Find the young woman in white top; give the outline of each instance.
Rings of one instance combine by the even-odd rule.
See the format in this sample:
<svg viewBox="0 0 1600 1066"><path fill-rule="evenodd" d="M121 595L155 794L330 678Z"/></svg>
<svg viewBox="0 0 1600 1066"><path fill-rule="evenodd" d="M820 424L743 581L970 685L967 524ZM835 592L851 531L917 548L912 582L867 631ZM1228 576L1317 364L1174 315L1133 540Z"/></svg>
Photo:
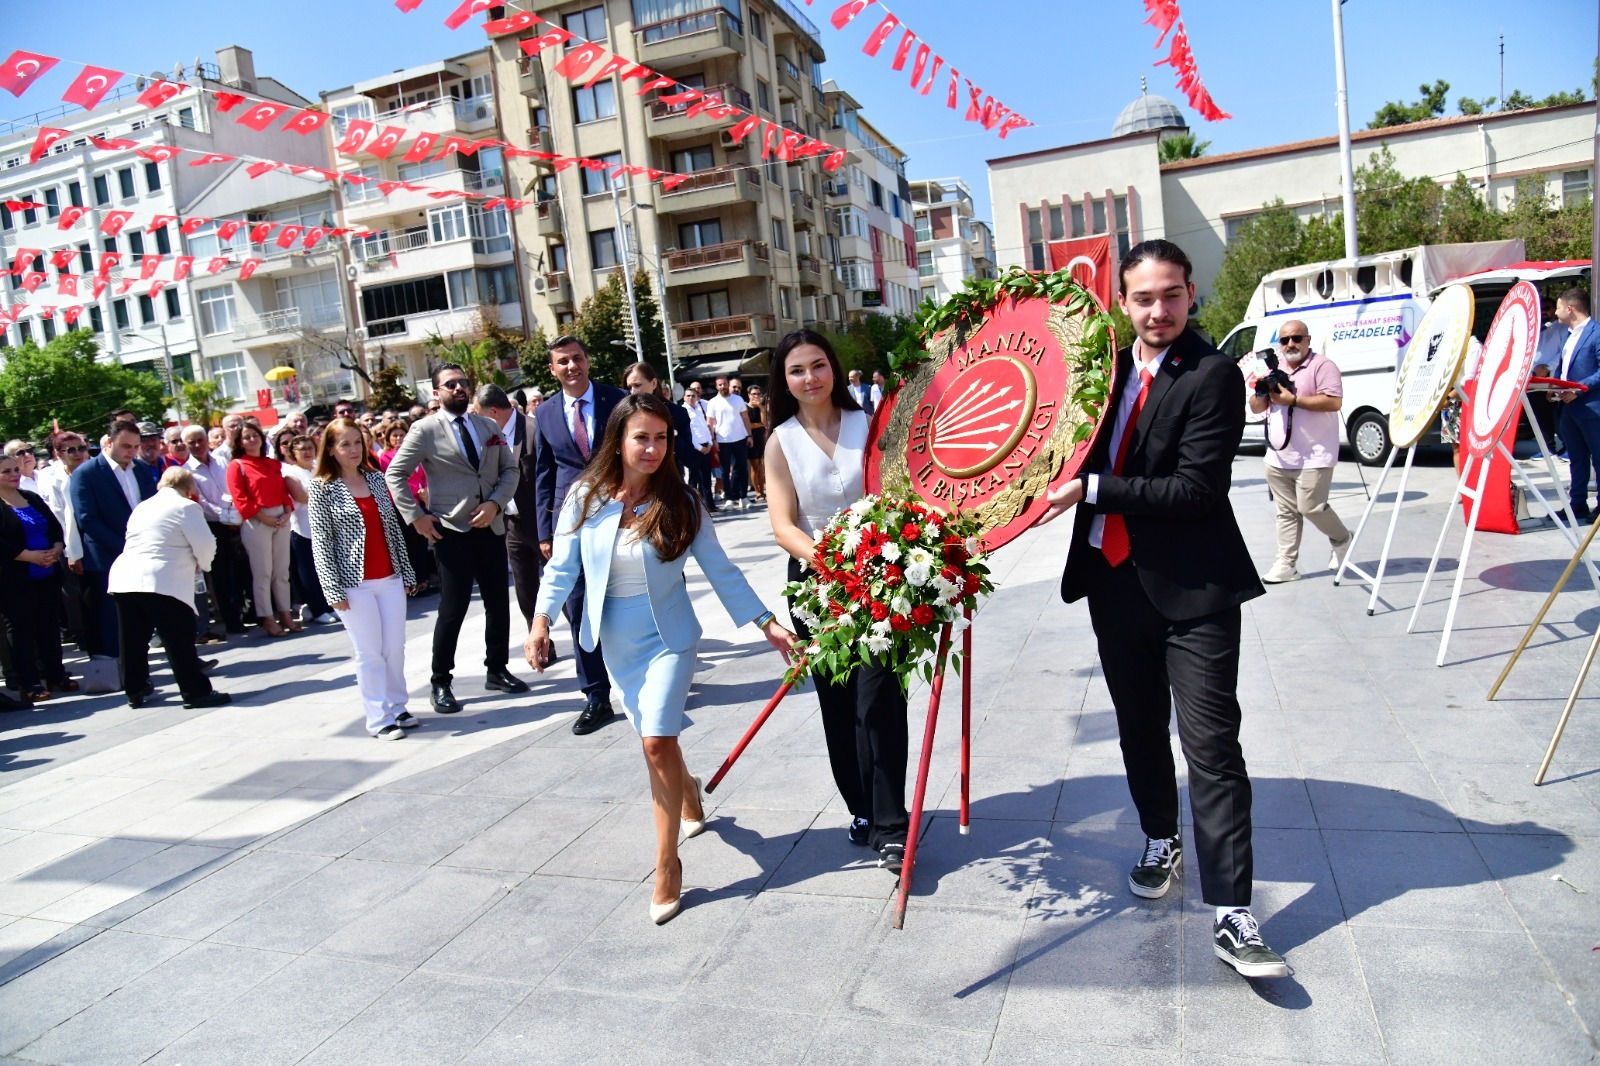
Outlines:
<svg viewBox="0 0 1600 1066"><path fill-rule="evenodd" d="M771 431L765 449L768 510L776 541L789 555L789 579L799 580L812 557L817 535L831 517L861 499L870 420L848 391L836 354L824 336L803 328L785 336L774 353L767 402ZM860 666L843 685L816 680L822 719L834 780L852 816L849 840L877 850L880 866L897 872L901 866L909 821L904 799L908 749L906 697L897 674L884 662ZM793 619L803 639L809 634L798 618Z"/></svg>

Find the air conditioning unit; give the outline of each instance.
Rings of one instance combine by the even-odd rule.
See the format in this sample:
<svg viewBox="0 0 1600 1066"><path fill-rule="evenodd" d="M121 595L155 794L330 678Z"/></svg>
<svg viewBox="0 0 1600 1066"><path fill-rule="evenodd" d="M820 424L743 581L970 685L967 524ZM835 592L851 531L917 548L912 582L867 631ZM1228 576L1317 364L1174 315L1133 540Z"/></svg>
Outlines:
<svg viewBox="0 0 1600 1066"><path fill-rule="evenodd" d="M346 275L348 280L353 281L358 277L359 271L358 267L353 263L346 266Z"/></svg>
<svg viewBox="0 0 1600 1066"><path fill-rule="evenodd" d="M732 136L731 129L722 129L719 134L719 140L721 145L724 149L729 150L739 147L744 143L743 139L737 139Z"/></svg>
<svg viewBox="0 0 1600 1066"><path fill-rule="evenodd" d="M367 330L361 326L352 331L352 339L358 343L366 341L368 337Z"/></svg>
<svg viewBox="0 0 1600 1066"><path fill-rule="evenodd" d="M542 275L535 275L531 280L531 285L532 291L536 294L544 294L549 290L550 284L547 278Z"/></svg>

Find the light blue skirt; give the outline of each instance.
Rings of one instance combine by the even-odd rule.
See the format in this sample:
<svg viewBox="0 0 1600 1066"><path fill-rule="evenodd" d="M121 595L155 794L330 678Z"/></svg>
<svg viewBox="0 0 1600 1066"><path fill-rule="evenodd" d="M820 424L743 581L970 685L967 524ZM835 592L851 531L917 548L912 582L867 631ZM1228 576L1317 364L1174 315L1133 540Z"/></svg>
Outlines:
<svg viewBox="0 0 1600 1066"><path fill-rule="evenodd" d="M606 597L599 634L608 672L614 688L620 692L623 709L640 737L678 736L684 727L686 702L697 660L694 648L678 653L667 648L658 632L648 595L621 598Z"/></svg>

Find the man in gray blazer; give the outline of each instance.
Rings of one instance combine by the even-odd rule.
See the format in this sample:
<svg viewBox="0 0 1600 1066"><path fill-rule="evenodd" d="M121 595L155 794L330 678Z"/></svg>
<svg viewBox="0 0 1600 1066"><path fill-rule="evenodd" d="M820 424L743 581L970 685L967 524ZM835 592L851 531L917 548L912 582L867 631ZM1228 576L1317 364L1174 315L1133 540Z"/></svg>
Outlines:
<svg viewBox="0 0 1600 1066"><path fill-rule="evenodd" d="M515 494L520 476L517 463L494 420L467 411L472 397L470 380L460 365L446 362L434 369L432 380L442 410L412 425L386 472L387 485L403 517L433 545L440 576L440 601L432 649L431 705L436 712L449 715L462 709L451 689L457 641L476 581L485 609L485 687L511 693L527 692L527 685L507 670L510 639L504 511ZM419 465L427 476L429 507L421 507L407 481Z"/></svg>

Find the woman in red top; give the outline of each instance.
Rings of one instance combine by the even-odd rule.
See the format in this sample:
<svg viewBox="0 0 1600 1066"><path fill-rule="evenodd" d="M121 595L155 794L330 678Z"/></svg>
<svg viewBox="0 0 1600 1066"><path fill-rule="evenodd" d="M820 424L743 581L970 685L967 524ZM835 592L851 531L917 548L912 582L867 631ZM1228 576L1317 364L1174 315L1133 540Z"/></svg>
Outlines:
<svg viewBox="0 0 1600 1066"><path fill-rule="evenodd" d="M341 618L355 650L357 683L370 735L387 741L403 738L404 730L420 723L406 711L408 691L404 673L405 597L415 580L405 548L399 515L367 448L360 426L348 417L334 420L324 433L309 496L313 556L324 596Z"/></svg>
<svg viewBox="0 0 1600 1066"><path fill-rule="evenodd" d="M274 638L304 629L292 615L289 571L291 555L290 512L297 502L305 503L305 490L296 482L285 480L280 462L265 456L265 436L258 425L246 421L231 432L228 443L233 458L227 468L227 482L232 501L244 521L240 533L251 569L254 607L264 631Z"/></svg>

